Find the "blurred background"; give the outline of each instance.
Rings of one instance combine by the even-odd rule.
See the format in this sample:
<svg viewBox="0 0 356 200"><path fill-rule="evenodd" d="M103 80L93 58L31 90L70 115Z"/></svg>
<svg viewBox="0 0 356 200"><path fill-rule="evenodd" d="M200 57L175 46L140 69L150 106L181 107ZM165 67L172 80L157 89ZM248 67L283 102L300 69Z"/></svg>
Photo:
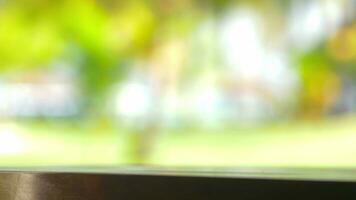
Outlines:
<svg viewBox="0 0 356 200"><path fill-rule="evenodd" d="M128 1L108 0L0 0L0 166L121 166L134 165L184 167L204 166L215 167L356 167L356 74L356 0L134 0Z"/></svg>

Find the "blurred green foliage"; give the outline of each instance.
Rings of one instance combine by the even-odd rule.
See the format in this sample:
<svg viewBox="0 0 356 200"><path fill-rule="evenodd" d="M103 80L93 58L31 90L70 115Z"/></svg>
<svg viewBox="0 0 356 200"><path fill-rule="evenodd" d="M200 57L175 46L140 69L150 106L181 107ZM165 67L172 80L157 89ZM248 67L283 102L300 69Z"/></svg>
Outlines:
<svg viewBox="0 0 356 200"><path fill-rule="evenodd" d="M83 103L85 112L95 108L101 110L100 106L111 84L124 75L126 65L121 64L127 59L140 55L144 55L153 46L155 41L160 40L172 34L183 33L189 28L196 18L192 5L194 1L130 1L126 2L122 1L66 0L55 1L39 0L16 0L4 2L0 7L0 44L4 48L0 48L0 70L13 70L26 68L47 67L55 60L64 59L79 67L79 81L85 98Z"/></svg>
<svg viewBox="0 0 356 200"><path fill-rule="evenodd" d="M82 112L85 117L91 117L98 121L108 118L104 105L111 87L125 77L128 67L133 66L126 63L137 58L151 60L156 50L164 56L164 51L170 48L182 50L174 43L177 39L184 38L196 29L197 25L208 19L212 21L209 45L211 49L209 61L214 62L211 66L216 67L210 72L219 73L226 79L220 82L228 82L229 72L214 70L220 63L217 34L224 14L236 5L247 5L257 12L266 19L264 39L272 41L270 45L282 37L280 32L286 28L288 8L294 1L274 0L269 1L249 0L133 0L127 1L101 0L6 0L0 3L0 71L30 70L49 67L58 60L68 62L77 70L76 77L82 96ZM356 26L353 21L342 26L334 34L321 41L317 46L302 52L295 51L297 73L300 84L297 107L298 113L302 118L313 118L320 119L334 106L341 94L343 77L345 74L355 81L356 77ZM138 130L123 131L136 133L127 136L128 144L133 147L128 149L132 162L140 162L140 158L136 154L144 146L150 146L141 141L155 138L156 124L151 122L145 128L145 136ZM195 79L197 75L203 74L203 67L181 69L186 79ZM192 55L197 55L201 53L201 47L197 45L189 49ZM166 159L170 156L163 154L170 144L175 142L175 138L169 140L160 153ZM159 69L158 76L166 76L170 73L169 69ZM203 57L196 56L197 62L190 65L201 65L199 58ZM183 160L189 152L177 155ZM250 151L246 150L243 156L246 160ZM103 152L109 151L111 155L115 154L115 148ZM194 162L197 157L192 156L190 162ZM147 129L154 127L151 135ZM198 142L188 147L183 147L189 150ZM164 91L154 98L161 98ZM262 146L259 155L264 155ZM203 144L204 151L210 151ZM159 157L154 162L162 162ZM210 138L207 142L218 140ZM230 152L238 153L238 149ZM279 132L289 132L285 129ZM323 149L328 145L322 144ZM109 139L102 143L108 143ZM228 156L223 158L229 160Z"/></svg>

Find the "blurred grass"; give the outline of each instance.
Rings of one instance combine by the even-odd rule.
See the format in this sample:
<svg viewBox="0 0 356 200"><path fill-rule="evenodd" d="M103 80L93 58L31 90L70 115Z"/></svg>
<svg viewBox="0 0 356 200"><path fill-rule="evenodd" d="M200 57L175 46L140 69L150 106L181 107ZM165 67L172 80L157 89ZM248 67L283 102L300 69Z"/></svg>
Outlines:
<svg viewBox="0 0 356 200"><path fill-rule="evenodd" d="M356 167L356 127L355 119L349 118L342 119L331 119L326 121L310 122L299 122L269 125L257 128L235 129L230 129L207 134L203 132L192 134L184 134L168 135L162 138L159 144L154 157L153 162L157 164L170 165L180 165L184 164L192 166L196 165L225 166L275 166L298 167Z"/></svg>
<svg viewBox="0 0 356 200"><path fill-rule="evenodd" d="M206 129L192 128L169 130L165 130L158 136L148 164L166 166L230 166L297 167L356 167L356 117L342 117L328 120L269 124L256 127L238 127ZM125 142L130 134L126 129L118 129L98 127L98 128L46 123L22 123L16 124L3 122L0 126L0 139L3 130L11 131L22 143L23 148L16 152L2 152L0 147L0 166L50 166L55 165L59 166L70 165L111 165L126 164L127 159Z"/></svg>

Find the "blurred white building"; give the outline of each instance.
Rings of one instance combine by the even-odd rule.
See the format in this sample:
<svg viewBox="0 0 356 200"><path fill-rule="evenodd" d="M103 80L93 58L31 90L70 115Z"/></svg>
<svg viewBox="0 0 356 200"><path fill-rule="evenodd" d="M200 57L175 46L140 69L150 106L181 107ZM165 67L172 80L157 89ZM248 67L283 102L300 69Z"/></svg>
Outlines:
<svg viewBox="0 0 356 200"><path fill-rule="evenodd" d="M37 71L35 70L30 72L24 72L18 73L14 76L3 77L0 81L0 116L7 117L66 117L75 115L78 111L78 96L73 79L70 75L61 70L49 70Z"/></svg>

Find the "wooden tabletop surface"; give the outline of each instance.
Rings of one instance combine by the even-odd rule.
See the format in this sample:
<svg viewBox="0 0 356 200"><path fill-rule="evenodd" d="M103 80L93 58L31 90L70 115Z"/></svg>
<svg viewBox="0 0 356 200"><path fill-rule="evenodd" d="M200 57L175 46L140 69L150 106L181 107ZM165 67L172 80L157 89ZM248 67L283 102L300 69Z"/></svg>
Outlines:
<svg viewBox="0 0 356 200"><path fill-rule="evenodd" d="M129 200L211 200L234 199L238 200L271 199L318 199L322 200L329 199L356 199L356 171L349 169L336 170L326 169L283 169L271 168L217 169L196 168L192 169L177 169L138 167L117 168L113 167L96 167L92 168L64 167L56 168L4 168L0 170L0 200L97 200L104 199Z"/></svg>

